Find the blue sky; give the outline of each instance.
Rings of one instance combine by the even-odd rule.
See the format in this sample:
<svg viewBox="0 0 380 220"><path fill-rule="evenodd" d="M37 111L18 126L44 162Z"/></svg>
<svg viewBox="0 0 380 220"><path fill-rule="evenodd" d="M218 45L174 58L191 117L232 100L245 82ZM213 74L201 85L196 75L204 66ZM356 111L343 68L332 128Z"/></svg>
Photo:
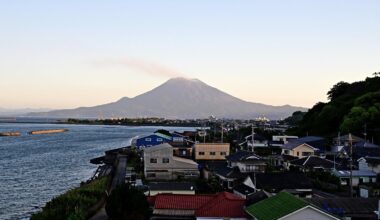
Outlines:
<svg viewBox="0 0 380 220"><path fill-rule="evenodd" d="M336 82L361 80L380 70L380 1L340 1L336 0L302 1L152 1L15 1L0 2L0 77L0 107L13 108L33 107L68 108L101 104L114 101L124 96L133 97L155 87L173 76L196 78L244 100L276 105L288 104L309 107L319 101L326 101L326 93Z"/></svg>

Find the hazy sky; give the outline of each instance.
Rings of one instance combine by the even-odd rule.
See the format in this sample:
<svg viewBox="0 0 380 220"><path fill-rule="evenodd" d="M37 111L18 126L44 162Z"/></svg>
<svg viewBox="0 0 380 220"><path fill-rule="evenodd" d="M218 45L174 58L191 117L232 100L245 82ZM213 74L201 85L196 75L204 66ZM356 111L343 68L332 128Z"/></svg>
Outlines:
<svg viewBox="0 0 380 220"><path fill-rule="evenodd" d="M363 79L380 70L380 1L337 0L297 1L209 0L171 1L160 0L142 1L77 1L23 1L14 0L0 2L0 107L11 108L31 107L36 108L68 108L101 104L114 101L124 96L133 97L151 89L174 76L194 77L244 100L276 105L287 104L310 107L318 101L326 101L326 93L336 82L344 80L350 82Z"/></svg>

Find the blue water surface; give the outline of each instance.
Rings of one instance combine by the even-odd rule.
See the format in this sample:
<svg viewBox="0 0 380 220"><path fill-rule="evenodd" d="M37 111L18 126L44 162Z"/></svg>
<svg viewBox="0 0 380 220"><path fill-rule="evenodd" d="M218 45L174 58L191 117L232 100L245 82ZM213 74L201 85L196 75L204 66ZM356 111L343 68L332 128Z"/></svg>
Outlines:
<svg viewBox="0 0 380 220"><path fill-rule="evenodd" d="M91 177L98 166L89 163L89 160L95 157L102 156L106 150L128 146L130 145L131 138L148 134L162 127L138 127L116 126L81 125L37 124L5 123L0 123L0 132L18 131L23 133L18 137L0 137L0 219L28 219L32 213L36 212L54 197L66 191L79 185L81 181L84 181ZM65 128L70 130L68 132L51 134L32 135L28 135L28 131L44 129L53 129L55 128ZM190 128L171 128L165 127L166 130L174 131L193 130Z"/></svg>

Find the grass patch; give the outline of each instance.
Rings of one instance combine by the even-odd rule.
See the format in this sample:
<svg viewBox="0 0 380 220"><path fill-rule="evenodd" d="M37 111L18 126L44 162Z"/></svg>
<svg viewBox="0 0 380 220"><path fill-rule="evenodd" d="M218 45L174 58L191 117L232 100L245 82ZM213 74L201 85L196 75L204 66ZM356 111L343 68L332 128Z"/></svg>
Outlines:
<svg viewBox="0 0 380 220"><path fill-rule="evenodd" d="M86 215L89 208L96 204L102 197L104 194L108 184L108 177L104 177L93 181L87 184L82 185L79 187L71 190L53 199L49 202L46 205L41 211L37 213L32 215L31 220L48 220L52 219L59 220L77 220L86 219Z"/></svg>

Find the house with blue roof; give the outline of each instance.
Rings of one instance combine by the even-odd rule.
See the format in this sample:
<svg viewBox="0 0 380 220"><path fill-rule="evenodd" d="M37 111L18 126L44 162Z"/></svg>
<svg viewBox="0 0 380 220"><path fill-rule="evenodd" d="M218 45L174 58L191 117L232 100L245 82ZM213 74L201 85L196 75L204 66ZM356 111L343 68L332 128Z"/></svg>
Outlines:
<svg viewBox="0 0 380 220"><path fill-rule="evenodd" d="M173 139L165 137L164 137L160 135L155 134L151 134L151 135L144 136L137 139L136 142L136 147L139 148L149 147L157 145L164 143L170 142Z"/></svg>
<svg viewBox="0 0 380 220"><path fill-rule="evenodd" d="M159 145L159 144L171 142L173 139L172 135L168 132L164 130L159 130L153 133L153 134L141 137L136 140L135 146L138 148L150 147L152 146Z"/></svg>

